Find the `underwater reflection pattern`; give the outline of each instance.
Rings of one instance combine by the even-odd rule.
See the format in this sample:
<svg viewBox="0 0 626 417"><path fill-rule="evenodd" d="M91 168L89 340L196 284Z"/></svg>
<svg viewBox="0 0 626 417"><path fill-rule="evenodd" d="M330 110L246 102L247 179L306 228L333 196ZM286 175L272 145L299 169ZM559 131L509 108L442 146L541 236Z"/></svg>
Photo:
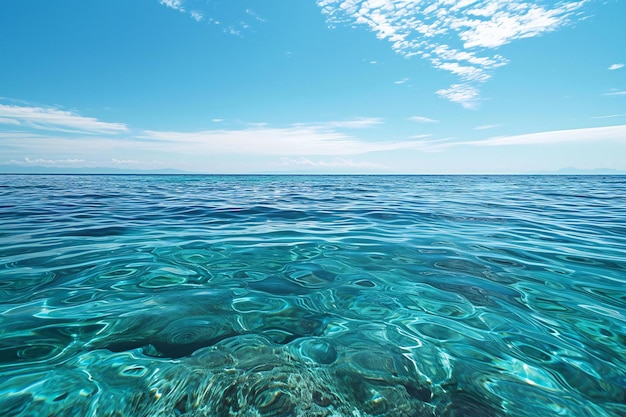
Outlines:
<svg viewBox="0 0 626 417"><path fill-rule="evenodd" d="M626 177L576 177L174 176L0 176L0 410L3 416L413 416L531 417L552 415L605 417L626 415Z"/></svg>

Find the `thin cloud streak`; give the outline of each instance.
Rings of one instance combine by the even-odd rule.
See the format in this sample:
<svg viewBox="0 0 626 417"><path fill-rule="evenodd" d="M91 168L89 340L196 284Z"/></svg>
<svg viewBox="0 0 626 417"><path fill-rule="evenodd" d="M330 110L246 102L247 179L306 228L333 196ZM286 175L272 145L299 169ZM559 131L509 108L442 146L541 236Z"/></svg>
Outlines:
<svg viewBox="0 0 626 417"><path fill-rule="evenodd" d="M71 112L59 110L51 108L20 106L0 104L0 118L9 124L18 125L24 125L33 128L43 130L52 130L73 133L77 132L87 134L118 134L124 132L129 132L127 126L122 123L109 123L100 121L94 118L81 116Z"/></svg>
<svg viewBox="0 0 626 417"><path fill-rule="evenodd" d="M142 161L136 160L121 160L116 158L112 158L111 161L112 163L120 165L134 165L143 163Z"/></svg>
<svg viewBox="0 0 626 417"><path fill-rule="evenodd" d="M342 128L353 129L360 129L369 128L374 126L379 125L384 123L384 119L371 117L370 118L364 117L350 120L340 121L334 121L323 123L316 125L311 125L323 128L328 127Z"/></svg>
<svg viewBox="0 0 626 417"><path fill-rule="evenodd" d="M380 169L385 168L383 165L364 161L355 161L350 159L340 158L334 158L330 160L315 160L308 158L302 157L300 158L281 158L280 166L303 168L329 168L372 169Z"/></svg>
<svg viewBox="0 0 626 417"><path fill-rule="evenodd" d="M608 140L626 142L626 125L619 125L615 126L611 126L542 132L512 136L496 137L483 140L464 142L457 142L456 145L491 146L532 145L542 145L559 143L589 141L588 142Z"/></svg>
<svg viewBox="0 0 626 417"><path fill-rule="evenodd" d="M18 120L14 119L4 118L0 118L0 124L7 124L16 126L20 126L21 124Z"/></svg>
<svg viewBox="0 0 626 417"><path fill-rule="evenodd" d="M488 125L483 125L477 126L473 129L477 130L484 130L496 128L503 126L500 124L486 124Z"/></svg>
<svg viewBox="0 0 626 417"><path fill-rule="evenodd" d="M54 160L41 158L37 158L33 159L27 157L22 160L11 160L7 162L12 165L29 166L72 166L77 164L81 164L86 161L82 159L58 159Z"/></svg>
<svg viewBox="0 0 626 417"><path fill-rule="evenodd" d="M346 134L333 129L316 126L294 126L286 128L278 128L262 127L239 130L215 130L195 132L171 132L145 131L138 138L153 141L147 146L164 150L169 149L181 152L221 154L233 154L237 153L278 156L331 155L353 155L404 149L412 149L419 147L419 142L410 141L390 142L372 142L360 140Z"/></svg>
<svg viewBox="0 0 626 417"><path fill-rule="evenodd" d="M626 116L626 114L612 114L614 115L609 115L601 116L591 117L591 119L605 119L610 118L621 117Z"/></svg>
<svg viewBox="0 0 626 417"><path fill-rule="evenodd" d="M409 120L421 123L437 123L440 121L438 120L437 120L422 116L413 116L409 118Z"/></svg>
<svg viewBox="0 0 626 417"><path fill-rule="evenodd" d="M607 69L612 71L620 69L624 67L624 64L620 63L615 63L617 64L612 64L612 65Z"/></svg>

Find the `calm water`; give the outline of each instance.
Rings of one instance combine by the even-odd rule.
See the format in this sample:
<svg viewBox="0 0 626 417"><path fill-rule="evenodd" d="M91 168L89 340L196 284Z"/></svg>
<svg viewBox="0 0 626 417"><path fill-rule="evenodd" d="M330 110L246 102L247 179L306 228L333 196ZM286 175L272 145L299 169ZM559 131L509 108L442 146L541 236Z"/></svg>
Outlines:
<svg viewBox="0 0 626 417"><path fill-rule="evenodd" d="M4 176L0 176L0 416L432 416L453 417L626 416L626 177L436 177L66 176Z"/></svg>

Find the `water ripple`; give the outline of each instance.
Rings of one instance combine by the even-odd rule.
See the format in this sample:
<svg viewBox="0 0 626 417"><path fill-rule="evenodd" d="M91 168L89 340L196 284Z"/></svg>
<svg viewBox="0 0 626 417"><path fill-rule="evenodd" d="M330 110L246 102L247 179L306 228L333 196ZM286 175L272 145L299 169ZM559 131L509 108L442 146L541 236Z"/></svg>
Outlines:
<svg viewBox="0 0 626 417"><path fill-rule="evenodd" d="M545 415L608 417L626 415L626 180L622 177L456 177L120 176L3 176L0 180L0 408L9 416L55 415L116 416L170 415L177 416L436 416L533 417Z"/></svg>

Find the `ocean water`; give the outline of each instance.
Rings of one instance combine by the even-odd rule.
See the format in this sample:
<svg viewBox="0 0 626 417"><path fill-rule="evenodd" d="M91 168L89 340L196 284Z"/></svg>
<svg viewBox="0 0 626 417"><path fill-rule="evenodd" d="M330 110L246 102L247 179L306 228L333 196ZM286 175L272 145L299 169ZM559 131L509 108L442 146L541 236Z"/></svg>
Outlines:
<svg viewBox="0 0 626 417"><path fill-rule="evenodd" d="M0 416L398 416L451 417L626 416L626 176L24 176L0 175Z"/></svg>

